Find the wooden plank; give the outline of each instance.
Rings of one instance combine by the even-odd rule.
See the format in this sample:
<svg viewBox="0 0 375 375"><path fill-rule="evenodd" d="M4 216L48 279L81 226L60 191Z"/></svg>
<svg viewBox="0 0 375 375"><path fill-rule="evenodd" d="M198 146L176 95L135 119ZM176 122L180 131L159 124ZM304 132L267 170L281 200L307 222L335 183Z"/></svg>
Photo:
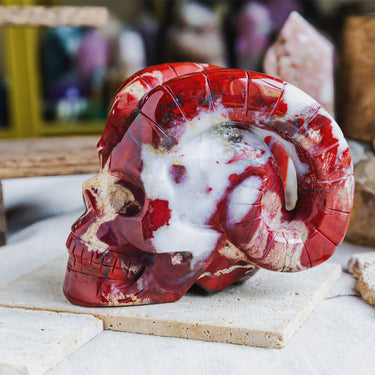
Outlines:
<svg viewBox="0 0 375 375"><path fill-rule="evenodd" d="M99 167L96 145L99 139L99 136L80 136L78 137L66 137L46 138L26 140L18 140L0 141L0 179L41 176L64 175L86 173L98 173Z"/></svg>
<svg viewBox="0 0 375 375"><path fill-rule="evenodd" d="M2 246L6 244L6 225L5 210L4 206L2 190L2 185L0 180L0 246Z"/></svg>
<svg viewBox="0 0 375 375"><path fill-rule="evenodd" d="M80 26L102 27L106 25L109 19L109 15L108 11L105 7L83 6L68 6L54 7L32 6L0 6L0 26L43 26L52 27L65 25Z"/></svg>

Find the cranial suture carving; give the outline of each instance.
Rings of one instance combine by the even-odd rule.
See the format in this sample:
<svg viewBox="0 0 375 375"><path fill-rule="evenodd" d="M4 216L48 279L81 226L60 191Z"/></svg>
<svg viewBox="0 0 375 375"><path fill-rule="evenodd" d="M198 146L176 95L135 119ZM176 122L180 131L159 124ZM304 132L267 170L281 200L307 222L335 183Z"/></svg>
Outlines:
<svg viewBox="0 0 375 375"><path fill-rule="evenodd" d="M276 271L295 272L315 266L329 258L345 235L352 209L354 180L349 149L336 122L316 101L292 85L259 73L191 63L174 63L147 68L130 77L117 92L104 133L98 145L101 169L99 174L84 183L83 189L86 211L73 226L67 242L69 257L63 291L71 303L90 306L110 306L169 302L177 300L195 284L208 291L217 291L252 274L260 267ZM284 195L289 156L293 162L297 178L297 201L293 209L286 210Z"/></svg>

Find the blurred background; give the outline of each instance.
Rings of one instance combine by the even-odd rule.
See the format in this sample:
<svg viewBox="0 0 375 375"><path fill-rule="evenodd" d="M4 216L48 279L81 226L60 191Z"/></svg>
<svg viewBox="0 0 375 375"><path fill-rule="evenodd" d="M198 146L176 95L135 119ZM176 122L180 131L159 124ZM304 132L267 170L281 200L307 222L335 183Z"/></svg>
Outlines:
<svg viewBox="0 0 375 375"><path fill-rule="evenodd" d="M94 1L64 0L60 1L2 0L0 5L44 5L48 6L69 5L84 5L107 6L112 18L106 27L97 29L84 27L0 27L0 138L19 138L55 135L102 133L113 96L122 82L133 73L146 66L167 62L180 61L206 62L226 67L262 71L262 63L265 52L274 40L291 11L296 10L338 47L339 52L341 31L345 17L349 15L363 15L375 11L375 1L347 0L277 0L239 1L137 0ZM335 64L339 65L339 57L337 53Z"/></svg>

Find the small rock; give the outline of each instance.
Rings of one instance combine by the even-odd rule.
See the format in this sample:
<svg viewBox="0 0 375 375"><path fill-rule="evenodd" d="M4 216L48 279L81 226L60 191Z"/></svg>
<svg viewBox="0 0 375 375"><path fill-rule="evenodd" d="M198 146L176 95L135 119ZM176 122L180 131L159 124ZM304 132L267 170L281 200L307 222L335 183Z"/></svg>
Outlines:
<svg viewBox="0 0 375 375"><path fill-rule="evenodd" d="M358 254L354 256L349 260L348 265L348 270L354 277L358 279L356 286L357 291L361 294L362 298L371 304L375 304L375 252L370 253L364 253Z"/></svg>
<svg viewBox="0 0 375 375"><path fill-rule="evenodd" d="M276 41L269 49L266 54L264 61L264 71L268 74L279 78L295 85L313 97L326 109L333 115L334 109L334 92L333 69L333 62L334 48L332 44L300 15L296 12L292 12L285 23Z"/></svg>
<svg viewBox="0 0 375 375"><path fill-rule="evenodd" d="M375 181L375 157L368 158L370 159L360 161L356 164L354 169L355 181L355 191L353 208L346 238L353 242L366 246L375 247Z"/></svg>

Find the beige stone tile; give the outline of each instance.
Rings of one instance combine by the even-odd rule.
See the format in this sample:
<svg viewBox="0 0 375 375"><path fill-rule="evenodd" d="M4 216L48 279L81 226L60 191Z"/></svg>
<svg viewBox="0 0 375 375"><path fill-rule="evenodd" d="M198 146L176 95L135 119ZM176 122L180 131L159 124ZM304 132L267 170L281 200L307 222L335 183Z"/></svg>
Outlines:
<svg viewBox="0 0 375 375"><path fill-rule="evenodd" d="M189 293L178 302L156 305L91 308L71 305L63 296L62 287L66 264L66 258L59 258L44 266L12 282L0 289L0 305L68 312L91 314L103 320L105 329L202 340L232 343L255 346L279 348L285 346L295 333L339 279L341 274L341 265L326 263L311 270L292 274L278 273L262 270L244 284L230 287L219 293L209 296L194 295Z"/></svg>
<svg viewBox="0 0 375 375"><path fill-rule="evenodd" d="M15 374L41 374L51 368L102 331L103 327L102 321L90 315L83 315L11 308L0 307L0 374L8 375Z"/></svg>

